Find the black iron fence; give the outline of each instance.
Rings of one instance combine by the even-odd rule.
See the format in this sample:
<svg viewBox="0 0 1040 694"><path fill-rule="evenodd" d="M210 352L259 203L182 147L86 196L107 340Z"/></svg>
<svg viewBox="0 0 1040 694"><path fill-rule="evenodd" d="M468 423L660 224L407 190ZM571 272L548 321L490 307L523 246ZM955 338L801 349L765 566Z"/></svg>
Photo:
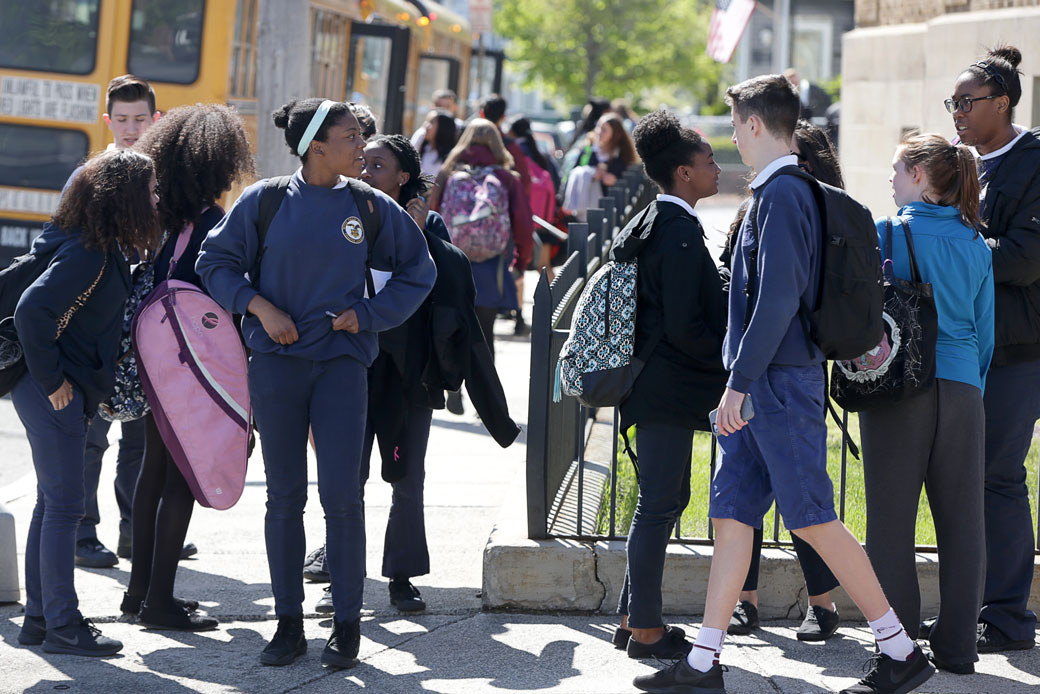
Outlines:
<svg viewBox="0 0 1040 694"><path fill-rule="evenodd" d="M599 208L588 210L587 222L569 224L567 259L550 284L544 272L536 287L532 316L531 359L527 445L527 480L528 536L533 539L557 538L591 541L625 539L618 518L619 488L618 411L597 412L582 406L573 398L564 396L560 402L553 402L553 378L561 348L568 335L575 306L588 278L606 261L614 238L627 222L654 198L654 188L637 167L632 169L599 201ZM849 451L842 439L838 480L838 515L843 522L846 518ZM609 434L598 437L609 441L609 453L601 445L595 459L586 459L587 446L594 426ZM673 540L688 544L710 544L714 540L710 521L703 536L683 535L677 522ZM782 546L779 515L774 513L771 537L767 531L766 543ZM718 448L712 436L709 455L709 479L714 475ZM1040 555L1040 521L1035 541ZM848 413L843 413L843 424L848 427ZM1040 479L1036 491L1040 498Z"/></svg>

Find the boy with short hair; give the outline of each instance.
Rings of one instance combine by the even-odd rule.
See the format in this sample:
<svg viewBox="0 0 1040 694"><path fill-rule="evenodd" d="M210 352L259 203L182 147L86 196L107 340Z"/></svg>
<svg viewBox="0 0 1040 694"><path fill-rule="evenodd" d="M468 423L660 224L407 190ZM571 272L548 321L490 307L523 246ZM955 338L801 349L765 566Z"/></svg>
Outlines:
<svg viewBox="0 0 1040 694"><path fill-rule="evenodd" d="M113 134L114 141L112 146L120 149L132 147L143 134L161 115L156 109L155 92L148 82L132 75L124 75L112 79L108 85L106 103L107 112L102 117Z"/></svg>
<svg viewBox="0 0 1040 694"><path fill-rule="evenodd" d="M834 513L833 488L826 467L826 444L824 356L817 346L806 349L806 333L798 309L817 305L821 267L822 219L809 183L791 175L775 175L785 167L798 165L789 148L799 112L798 91L781 75L765 75L748 80L726 90L734 127L733 139L743 160L758 174L751 184L754 201L735 240L727 332L722 355L730 377L716 415L722 457L712 484L710 511L716 537L703 622L691 654L665 671L635 678L635 687L647 692L700 693L724 690L722 670L718 663L725 633L750 563L753 532L775 499L787 527L814 547L867 618L880 651L867 676L842 694L904 694L926 681L935 671L920 648L911 641L885 598L865 551ZM754 419L742 420L741 405L750 396L754 407Z"/></svg>

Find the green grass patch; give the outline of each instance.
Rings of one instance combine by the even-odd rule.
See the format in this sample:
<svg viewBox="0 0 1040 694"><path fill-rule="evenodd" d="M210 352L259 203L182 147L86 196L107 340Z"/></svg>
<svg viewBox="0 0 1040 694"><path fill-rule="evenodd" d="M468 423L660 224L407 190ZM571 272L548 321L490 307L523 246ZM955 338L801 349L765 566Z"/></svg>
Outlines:
<svg viewBox="0 0 1040 694"><path fill-rule="evenodd" d="M691 499L680 520L681 535L687 538L706 538L708 531L708 510L710 475L710 455L711 437L708 433L698 432L694 435L691 478ZM862 463L848 453L846 468L845 523L860 542L865 541L866 511ZM618 450L616 535L627 535L635 509L638 492L634 470L619 438ZM840 509L841 435L836 425L828 418L828 471L834 484L836 509ZM935 545L935 533L931 515L923 489L917 518L916 537L918 545ZM1033 513L1034 529L1036 525L1039 448L1035 438L1026 459L1027 481ZM610 479L607 479L597 520L597 534L609 534ZM766 531L766 539L771 541L775 510L775 506L765 517L763 526ZM850 415L849 429L854 441L859 442L858 416ZM781 521L779 540L786 542L790 540L790 535ZM630 429L630 438L635 446L635 428Z"/></svg>

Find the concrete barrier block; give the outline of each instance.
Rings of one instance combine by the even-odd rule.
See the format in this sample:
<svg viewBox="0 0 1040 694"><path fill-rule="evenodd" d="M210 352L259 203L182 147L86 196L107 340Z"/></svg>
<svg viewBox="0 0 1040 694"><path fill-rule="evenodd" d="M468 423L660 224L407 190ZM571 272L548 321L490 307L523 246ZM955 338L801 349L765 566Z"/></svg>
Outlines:
<svg viewBox="0 0 1040 694"><path fill-rule="evenodd" d="M0 602L16 602L21 599L17 553L15 522L14 516L0 500Z"/></svg>

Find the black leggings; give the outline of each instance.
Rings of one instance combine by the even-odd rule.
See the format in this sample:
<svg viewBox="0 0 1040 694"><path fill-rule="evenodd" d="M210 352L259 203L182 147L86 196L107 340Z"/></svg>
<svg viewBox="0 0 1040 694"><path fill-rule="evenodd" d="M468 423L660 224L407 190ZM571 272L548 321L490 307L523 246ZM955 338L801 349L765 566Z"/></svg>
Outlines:
<svg viewBox="0 0 1040 694"><path fill-rule="evenodd" d="M172 602L176 571L195 502L193 494L161 438L153 416L150 412L145 418L145 453L135 492L132 516L132 568L127 592L129 596L142 599L149 605L156 606Z"/></svg>
<svg viewBox="0 0 1040 694"><path fill-rule="evenodd" d="M838 587L839 583L824 561L808 543L792 533L792 540L796 554L804 576L807 592L811 596L822 595ZM764 530L757 527L754 531L754 536L751 563L742 591L752 591L758 588L759 569Z"/></svg>

